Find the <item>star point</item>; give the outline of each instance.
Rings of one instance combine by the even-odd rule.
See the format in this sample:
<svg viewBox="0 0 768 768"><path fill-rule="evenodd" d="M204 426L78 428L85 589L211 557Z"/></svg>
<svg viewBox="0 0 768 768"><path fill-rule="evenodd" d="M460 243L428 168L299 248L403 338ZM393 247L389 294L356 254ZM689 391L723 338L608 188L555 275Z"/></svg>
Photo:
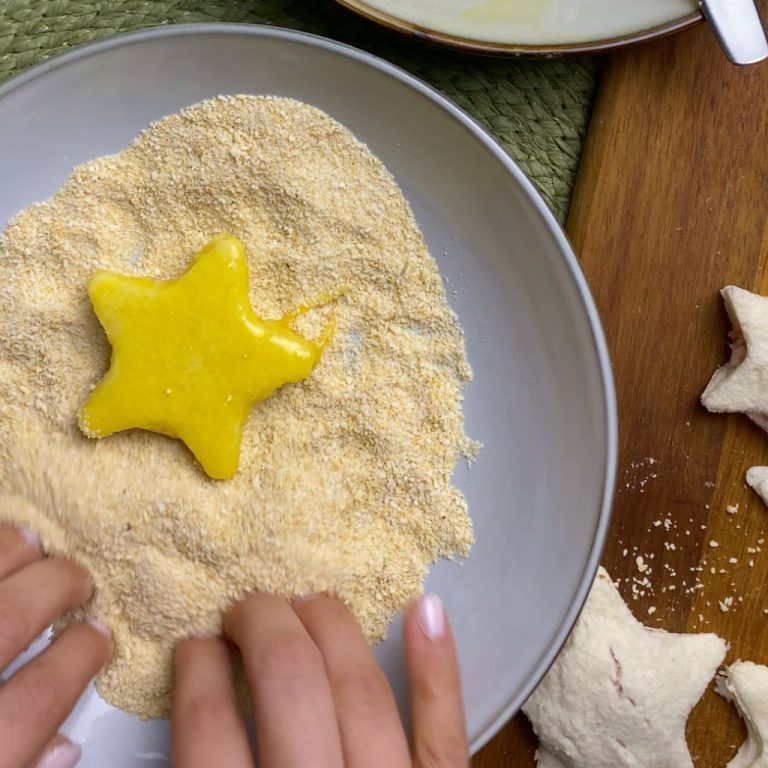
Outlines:
<svg viewBox="0 0 768 768"><path fill-rule="evenodd" d="M727 312L733 327L731 334L731 359L716 370L701 397L702 404L711 412L743 412L764 429L768 429L768 299L735 286L726 286L721 291Z"/></svg>
<svg viewBox="0 0 768 768"><path fill-rule="evenodd" d="M768 667L745 661L738 661L729 667L718 681L717 691L725 698L733 702L747 727L747 738L736 755L726 768L768 768Z"/></svg>

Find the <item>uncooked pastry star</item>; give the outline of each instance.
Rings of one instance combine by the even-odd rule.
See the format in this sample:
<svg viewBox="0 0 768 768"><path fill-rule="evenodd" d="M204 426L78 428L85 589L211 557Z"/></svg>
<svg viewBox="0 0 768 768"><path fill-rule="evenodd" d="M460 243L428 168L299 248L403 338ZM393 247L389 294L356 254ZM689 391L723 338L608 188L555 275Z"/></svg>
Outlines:
<svg viewBox="0 0 768 768"><path fill-rule="evenodd" d="M746 475L746 480L749 486L753 488L768 506L768 466L756 466L748 469Z"/></svg>
<svg viewBox="0 0 768 768"><path fill-rule="evenodd" d="M715 412L743 412L764 429L768 431L768 299L735 286L726 286L721 291L727 312L733 327L731 334L731 357L728 362L716 370L701 397L701 401L708 410Z"/></svg>
<svg viewBox="0 0 768 768"><path fill-rule="evenodd" d="M303 308L278 321L263 321L254 314L249 301L248 272L243 244L232 236L220 235L207 244L180 278L164 282L101 271L94 274L88 288L93 307L113 348L110 368L81 411L80 426L88 437L103 437L122 430L141 428L180 438L188 446L209 476L218 479L232 478L238 467L242 430L252 404L271 395L280 385L307 379L321 355L331 331L330 325L319 344L308 341L290 329L287 322L302 312Z"/></svg>
<svg viewBox="0 0 768 768"><path fill-rule="evenodd" d="M537 768L565 768L565 764L560 761L551 753L541 746L536 752L535 756L537 763Z"/></svg>
<svg viewBox="0 0 768 768"><path fill-rule="evenodd" d="M727 768L768 768L768 667L748 662L738 661L726 669L725 674L717 680L717 692L734 703L747 726L748 732L747 739Z"/></svg>
<svg viewBox="0 0 768 768"><path fill-rule="evenodd" d="M726 649L724 641L712 634L680 635L646 627L636 620L622 599L605 570L601 568L579 620L555 663L523 708L540 740L539 768L693 768L685 737L685 726L690 711L700 698L724 657Z"/></svg>

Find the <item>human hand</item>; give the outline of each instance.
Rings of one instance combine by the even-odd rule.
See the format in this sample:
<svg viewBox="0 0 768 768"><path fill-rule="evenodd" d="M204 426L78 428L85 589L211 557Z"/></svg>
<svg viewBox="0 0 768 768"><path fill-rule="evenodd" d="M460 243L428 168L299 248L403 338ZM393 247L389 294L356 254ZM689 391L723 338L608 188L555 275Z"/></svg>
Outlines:
<svg viewBox="0 0 768 768"><path fill-rule="evenodd" d="M107 661L111 651L110 631L99 622L88 621L68 627L39 655L6 680L0 691L0 768L72 768L80 757L80 748L56 732L69 714L88 682ZM69 561L58 558L45 558L33 534L0 526L0 670L4 669L47 627L68 610L86 602L92 593L92 586L86 571Z"/></svg>
<svg viewBox="0 0 768 768"><path fill-rule="evenodd" d="M223 633L241 652L252 696L260 764L266 768L466 768L468 760L458 664L453 639L442 604L437 597L428 594L406 612L404 630L404 647L410 682L413 735L410 751L391 690L351 614L337 599L319 596L291 604L274 596L251 594L226 614ZM254 765L242 715L236 700L228 647L224 640L212 637L185 640L178 643L175 660L176 680L172 717L174 764L178 768L250 768Z"/></svg>

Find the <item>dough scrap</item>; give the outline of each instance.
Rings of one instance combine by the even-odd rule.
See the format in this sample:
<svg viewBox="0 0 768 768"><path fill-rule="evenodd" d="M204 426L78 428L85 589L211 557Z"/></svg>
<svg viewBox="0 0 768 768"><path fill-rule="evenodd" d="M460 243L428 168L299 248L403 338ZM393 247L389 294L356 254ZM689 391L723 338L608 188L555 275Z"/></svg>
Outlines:
<svg viewBox="0 0 768 768"><path fill-rule="evenodd" d="M724 674L717 679L717 692L725 698L733 702L747 725L748 737L733 760L728 764L727 768L768 768L768 667L745 661L738 661L726 669Z"/></svg>
<svg viewBox="0 0 768 768"><path fill-rule="evenodd" d="M580 618L559 656L542 682L523 708L541 743L537 757L540 768L693 768L685 737L685 728L689 713L701 697L725 655L726 643L714 634L676 634L643 626L630 612L605 570L601 567Z"/></svg>
<svg viewBox="0 0 768 768"><path fill-rule="evenodd" d="M737 412L744 413L763 429L768 431L768 299L735 286L726 286L721 291L729 318L733 326L731 334L731 359L716 370L701 397L702 404L711 412Z"/></svg>

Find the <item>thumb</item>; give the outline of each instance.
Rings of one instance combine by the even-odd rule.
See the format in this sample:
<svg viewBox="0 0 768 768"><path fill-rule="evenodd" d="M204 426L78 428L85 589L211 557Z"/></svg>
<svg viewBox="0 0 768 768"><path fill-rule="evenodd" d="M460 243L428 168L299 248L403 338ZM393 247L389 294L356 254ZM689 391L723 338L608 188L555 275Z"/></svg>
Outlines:
<svg viewBox="0 0 768 768"><path fill-rule="evenodd" d="M415 768L467 768L468 754L459 668L454 641L446 613L440 598L433 594L426 594L407 610L404 627L404 647L409 679L413 728L412 752Z"/></svg>

